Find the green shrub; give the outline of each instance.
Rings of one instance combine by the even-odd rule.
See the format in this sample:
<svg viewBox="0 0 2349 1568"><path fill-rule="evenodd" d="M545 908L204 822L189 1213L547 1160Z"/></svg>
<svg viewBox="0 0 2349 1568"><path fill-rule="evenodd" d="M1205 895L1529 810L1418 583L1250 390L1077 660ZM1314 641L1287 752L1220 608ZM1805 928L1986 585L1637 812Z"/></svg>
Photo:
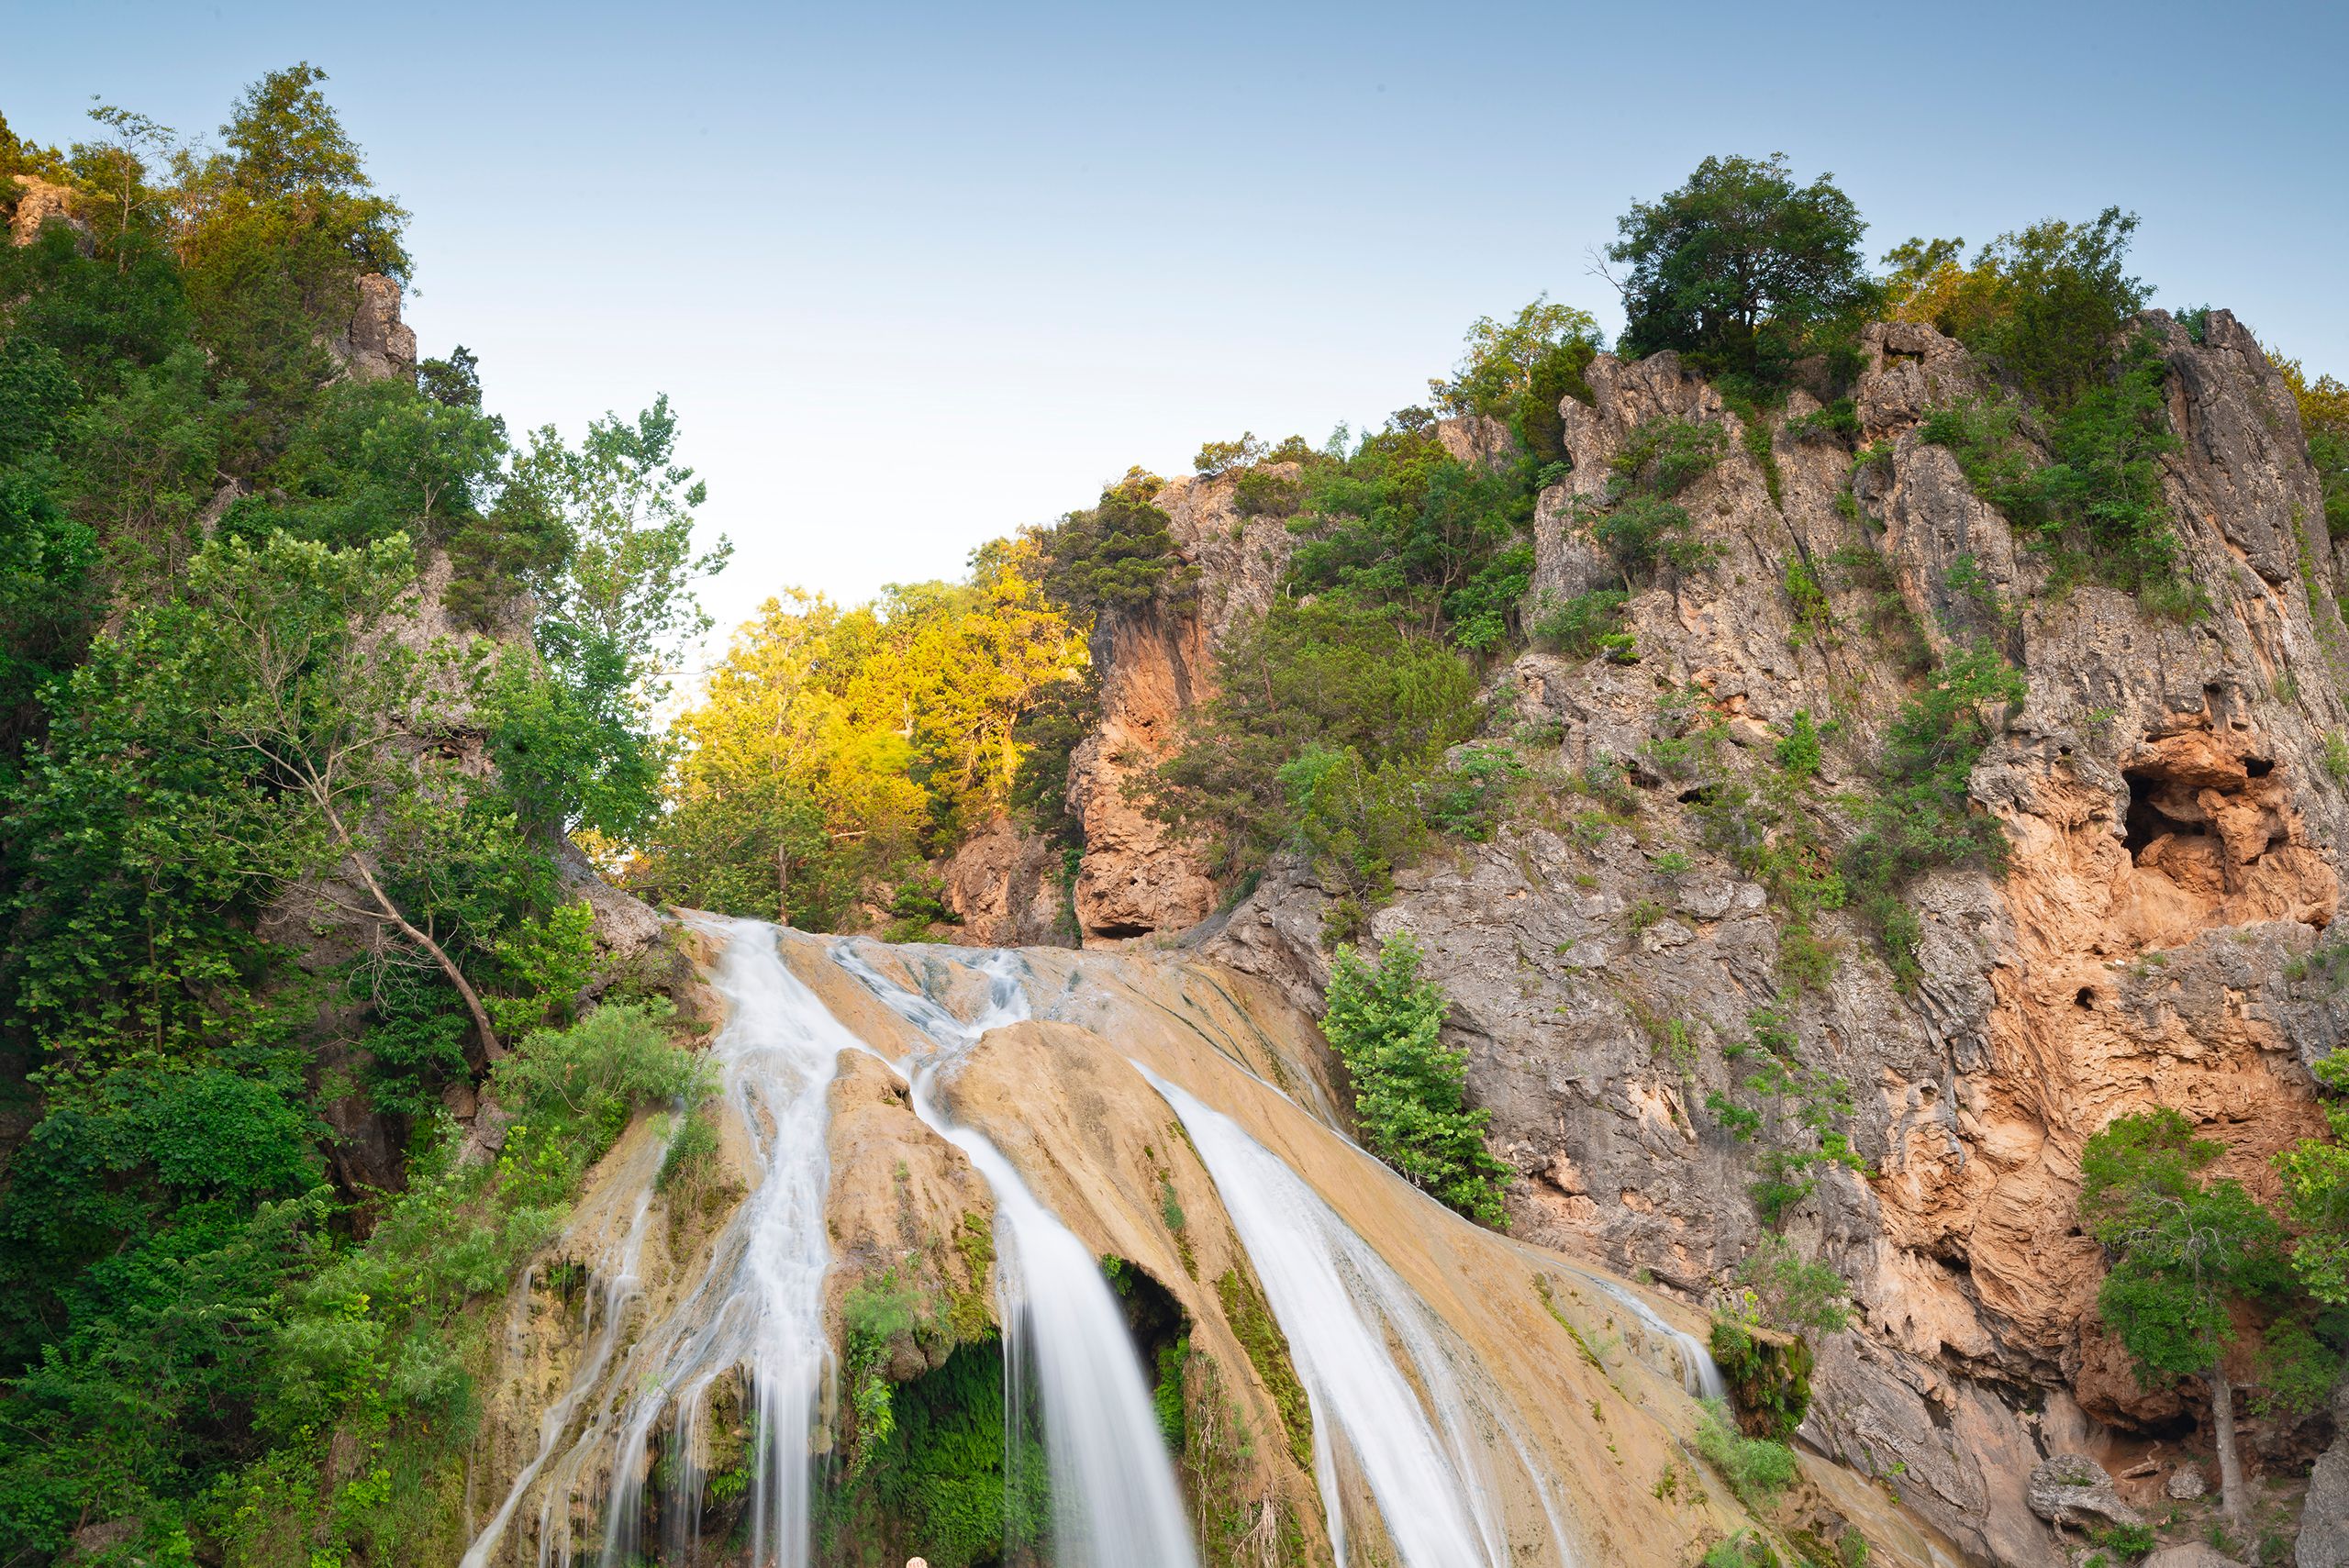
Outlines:
<svg viewBox="0 0 2349 1568"><path fill-rule="evenodd" d="M1794 1433L1807 1412L1815 1353L1808 1341L1797 1336L1774 1333L1726 1317L1716 1317L1711 1329L1710 1349L1721 1370L1742 1429L1747 1435L1783 1442Z"/></svg>
<svg viewBox="0 0 2349 1568"><path fill-rule="evenodd" d="M1696 1451L1720 1473L1738 1498L1752 1509L1765 1509L1798 1479L1799 1469L1794 1451L1783 1442L1743 1435L1736 1429L1727 1408L1718 1400L1707 1400L1701 1405L1695 1440Z"/></svg>
<svg viewBox="0 0 2349 1568"><path fill-rule="evenodd" d="M1163 482L1138 468L1104 490L1095 508L1070 513L1044 535L1047 590L1053 601L1085 613L1138 607L1163 598L1180 598L1196 587L1197 569L1183 561L1171 531L1171 520L1152 501Z"/></svg>
<svg viewBox="0 0 2349 1568"><path fill-rule="evenodd" d="M1664 561L1683 571L1694 570L1711 555L1711 549L1695 538L1693 518L1672 499L1719 463L1726 437L1718 425L1659 417L1635 428L1611 463L1609 483L1598 498L1577 497L1576 515L1629 578Z"/></svg>
<svg viewBox="0 0 2349 1568"><path fill-rule="evenodd" d="M1806 782L1817 776L1824 762L1819 728L1806 708L1797 712L1787 732L1775 743L1774 759L1783 773L1798 782Z"/></svg>
<svg viewBox="0 0 2349 1568"><path fill-rule="evenodd" d="M1186 715L1179 749L1164 764L1130 787L1154 816L1205 850L1217 873L1235 877L1259 865L1275 850L1296 844L1337 871L1356 895L1383 896L1386 872L1416 846L1445 751L1473 735L1477 724L1477 673L1464 659L1432 638L1398 627L1384 610L1364 610L1325 596L1308 605L1281 600L1264 614L1240 621L1218 649L1219 691Z"/></svg>
<svg viewBox="0 0 2349 1568"><path fill-rule="evenodd" d="M1970 774L1997 728L1992 713L2022 699L2026 689L2021 676L1992 648L1978 646L1952 659L1931 686L1903 706L1889 728L1878 762L1878 795L1862 809L1861 831L1843 856L1843 875L1862 920L1875 929L1898 984L1909 990L1922 974L1916 956L1920 931L1900 897L1914 878L1935 867L2003 864L2006 840L1996 820L1970 809Z"/></svg>
<svg viewBox="0 0 2349 1568"><path fill-rule="evenodd" d="M2337 729L2326 732L2323 742L2322 764L2327 773L2338 783L2349 783L2349 739Z"/></svg>
<svg viewBox="0 0 2349 1568"><path fill-rule="evenodd" d="M1832 607L1824 590L1807 558L1798 555L1789 559L1781 580L1789 601L1793 622L1791 640L1798 646L1806 641L1825 641L1831 640L1834 629Z"/></svg>
<svg viewBox="0 0 2349 1568"><path fill-rule="evenodd" d="M1760 1533L1747 1530L1717 1542L1709 1548L1700 1561L1699 1568L1779 1568L1780 1559L1775 1550Z"/></svg>
<svg viewBox="0 0 2349 1568"><path fill-rule="evenodd" d="M2134 1561L2145 1557L2160 1543L2153 1527L2143 1525L2114 1524L2097 1530L2093 1537L2099 1545L2126 1560Z"/></svg>
<svg viewBox="0 0 2349 1568"><path fill-rule="evenodd" d="M681 1187L690 1189L701 1183L721 1146L717 1129L707 1115L697 1108L688 1112L681 1120L668 1146L655 1184L663 1194Z"/></svg>
<svg viewBox="0 0 2349 1568"><path fill-rule="evenodd" d="M1635 644L1632 635L1620 629L1620 614L1630 595L1620 589L1605 589L1561 598L1545 596L1529 629L1533 640L1569 657L1585 658L1602 653L1617 662L1628 662Z"/></svg>
<svg viewBox="0 0 2349 1568"><path fill-rule="evenodd" d="M1467 745L1452 757L1437 782L1426 816L1430 825L1448 834L1474 841L1488 840L1511 789L1528 772L1512 747L1499 743L1485 742Z"/></svg>
<svg viewBox="0 0 2349 1568"><path fill-rule="evenodd" d="M1920 438L1949 449L1974 492L2003 512L2027 543L2049 555L2058 581L2092 580L2138 594L2147 612L2168 618L2191 619L2204 607L2201 591L2177 571L2175 524L2161 482L2160 458L2180 445L2169 425L2159 337L2149 330L2128 341L2116 367L2100 356L2096 376L2072 384L2046 423L2044 437L2054 461L2041 467L2032 436L2039 426L2014 398L1976 398L1931 411L1920 425Z"/></svg>
<svg viewBox="0 0 2349 1568"><path fill-rule="evenodd" d="M1810 414L1788 418L1784 428L1788 439L1798 442L1855 441L1862 431L1854 400L1847 395L1837 399Z"/></svg>
<svg viewBox="0 0 2349 1568"><path fill-rule="evenodd" d="M1508 1223L1502 1199L1508 1167L1489 1152L1483 1140L1490 1112L1465 1106L1466 1053L1443 1045L1440 1032L1450 1007L1439 986L1419 977L1420 951L1408 934L1398 934L1386 942L1374 967L1349 947L1336 954L1321 1029L1353 1080L1356 1116L1368 1149L1415 1184L1462 1214L1499 1229Z"/></svg>
<svg viewBox="0 0 2349 1568"><path fill-rule="evenodd" d="M1304 502L1305 487L1299 479L1253 467L1240 472L1235 480L1235 507L1243 517L1264 517L1285 518L1295 516Z"/></svg>
<svg viewBox="0 0 2349 1568"><path fill-rule="evenodd" d="M1429 805L1436 786L1434 767L1424 758L1400 758L1372 766L1356 751L1310 747L1280 767L1275 776L1284 792L1292 843L1319 875L1336 884L1344 895L1381 899L1390 890L1393 870L1414 855L1427 840Z"/></svg>

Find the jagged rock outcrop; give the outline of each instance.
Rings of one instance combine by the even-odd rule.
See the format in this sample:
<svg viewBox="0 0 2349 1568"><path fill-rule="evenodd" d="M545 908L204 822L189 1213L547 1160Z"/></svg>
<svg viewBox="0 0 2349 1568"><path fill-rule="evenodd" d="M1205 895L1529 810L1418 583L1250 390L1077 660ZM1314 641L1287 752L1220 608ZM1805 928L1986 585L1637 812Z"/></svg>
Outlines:
<svg viewBox="0 0 2349 1568"><path fill-rule="evenodd" d="M2330 1448L2314 1463L2303 1503L2296 1556L2297 1568L2349 1568L2349 1379L2335 1389L2332 1411L2336 1435Z"/></svg>
<svg viewBox="0 0 2349 1568"><path fill-rule="evenodd" d="M2073 1526L2142 1525L2143 1516L2120 1498L2108 1473L2093 1461L2076 1453L2058 1453L2040 1462L2031 1473L2026 1501L2033 1513L2052 1522Z"/></svg>
<svg viewBox="0 0 2349 1568"><path fill-rule="evenodd" d="M1280 518L1243 516L1231 478L1181 477L1168 482L1156 496L1184 560L1199 573L1195 595L1100 615L1091 653L1101 676L1100 722L1071 759L1070 802L1082 825L1085 849L1072 893L1076 917L1086 941L1115 940L1187 928L1212 911L1219 893L1197 851L1175 838L1127 793L1127 786L1176 750L1180 717L1216 689L1212 649L1241 614L1267 606L1287 562L1293 540Z"/></svg>
<svg viewBox="0 0 2349 1568"><path fill-rule="evenodd" d="M15 174L14 206L9 217L9 238L12 244L21 246L31 243L45 225L53 220L64 222L73 229L85 250L90 239L89 225L75 213L75 194L71 187L49 182L32 174Z"/></svg>
<svg viewBox="0 0 2349 1568"><path fill-rule="evenodd" d="M941 868L944 904L956 919L955 940L981 946L1061 946L1071 938L1061 852L1052 843L1000 817L959 845Z"/></svg>
<svg viewBox="0 0 2349 1568"><path fill-rule="evenodd" d="M418 363L416 333L400 320L401 290L392 278L370 272L356 279L357 300L350 321L341 332L327 339L325 345L351 378L363 381L414 377Z"/></svg>
<svg viewBox="0 0 2349 1568"><path fill-rule="evenodd" d="M1594 403L1562 406L1574 471L1539 500L1535 599L1621 584L1576 515L1637 428L1659 416L1720 425L1725 457L1680 497L1713 559L1646 585L1624 607L1636 662L1524 653L1490 682L1491 728L1549 767L1549 799L1495 835L1402 873L1372 932L1412 931L1455 1006L1452 1026L1497 1146L1523 1175L1511 1203L1518 1233L1700 1296L1755 1240L1754 1149L1726 1135L1703 1101L1737 1085L1722 1051L1749 1038L1751 1011L1776 999L1791 1008L1804 1064L1850 1084L1864 1173L1829 1168L1792 1228L1853 1279L1864 1324L1823 1347L1807 1439L1891 1483L1972 1551L2006 1564L2054 1563L2055 1541L2024 1507L2029 1473L2052 1450L2041 1403L2076 1399L2086 1429L2208 1415L2199 1383L2147 1392L2091 1311L2101 1261L2074 1223L2080 1146L2115 1115L2169 1105L2229 1147L2219 1171L2272 1196L2271 1154L2319 1127L2307 1065L2344 1040L2343 1005L2322 983L2288 980L2333 920L2349 803L2325 762L2327 737L2349 727L2337 574L2290 395L2240 322L2213 310L2199 339L2156 313L2178 450L2161 460L2185 573L2210 601L2194 622L2154 620L2128 594L2052 581L2048 562L1970 489L1949 450L1921 439L1920 417L1987 384L1961 346L1917 324L1872 327L1855 398L1868 464L1840 441L1773 433L1766 467L1717 391L1668 354L1590 366ZM1719 728L1721 773L1753 777L1799 711L1832 728L1807 815L1827 856L1858 830L1836 792L1865 789L1882 734L1930 656L1987 639L2023 672L2030 690L1973 773L1972 795L2012 846L2005 872L1941 871L1908 892L1920 917L1920 982L1905 993L1848 917L1821 917L1834 974L1798 995L1783 976L1783 913L1703 840L1698 780L1658 761L1698 718ZM1091 937L1172 929L1213 902L1180 848L1127 827L1108 787L1163 750L1215 646L1212 617L1163 611L1106 632L1097 651L1117 728L1086 744L1088 855L1078 905ZM1326 980L1321 891L1306 867L1276 862L1250 898L1194 933L1203 951L1313 1006ZM1602 812L1570 787L1591 762L1622 763L1639 809ZM1802 617L1786 585L1796 563L1826 589L1832 625ZM2249 1447L2303 1444L2262 1418L2243 1421ZM1216 603L1221 567L1202 559L1202 605ZM1797 389L1787 418L1820 406Z"/></svg>

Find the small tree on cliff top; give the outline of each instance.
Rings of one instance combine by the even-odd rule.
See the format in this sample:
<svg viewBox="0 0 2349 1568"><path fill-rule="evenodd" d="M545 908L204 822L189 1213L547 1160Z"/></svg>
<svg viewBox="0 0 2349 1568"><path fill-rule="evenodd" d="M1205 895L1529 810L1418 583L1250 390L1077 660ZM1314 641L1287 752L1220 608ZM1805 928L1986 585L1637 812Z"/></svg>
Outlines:
<svg viewBox="0 0 2349 1568"><path fill-rule="evenodd" d="M2187 1375L2202 1375L2210 1386L2224 1507L2239 1529L2247 1517L2225 1355L2234 1338L2228 1307L2236 1297L2270 1292L2284 1284L2281 1226L2235 1179L2206 1179L2203 1172L2225 1151L2217 1140L2197 1138L2184 1116L2166 1108L2118 1118L2088 1140L2083 1153L2079 1217L2111 1261L2097 1303L2103 1318L2135 1360L2141 1379L2150 1383Z"/></svg>
<svg viewBox="0 0 2349 1568"><path fill-rule="evenodd" d="M1865 226L1852 200L1823 173L1808 185L1798 185L1782 154L1764 161L1737 156L1704 159L1684 185L1652 203L1639 202L1618 221L1621 239L1608 250L1609 260L1631 266L1619 285L1628 319L1620 348L1632 358L1668 349L1682 350L1699 370L1774 383L1796 356L1812 350L1819 328L1854 316L1876 296L1858 246Z"/></svg>
<svg viewBox="0 0 2349 1568"><path fill-rule="evenodd" d="M1349 946L1338 949L1321 1029L1353 1077L1358 1123L1371 1151L1451 1207L1497 1229L1507 1224L1501 1200L1507 1167L1484 1146L1488 1112L1465 1106L1465 1052L1444 1046L1439 1035L1449 1008L1440 986L1419 977L1420 950L1407 933L1388 939L1373 966Z"/></svg>

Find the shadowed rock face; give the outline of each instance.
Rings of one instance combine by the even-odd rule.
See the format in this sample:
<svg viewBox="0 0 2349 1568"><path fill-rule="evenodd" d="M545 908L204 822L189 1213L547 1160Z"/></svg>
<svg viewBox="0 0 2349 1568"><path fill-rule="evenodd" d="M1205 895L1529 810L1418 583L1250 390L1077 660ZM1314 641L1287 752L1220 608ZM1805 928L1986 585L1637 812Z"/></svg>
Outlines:
<svg viewBox="0 0 2349 1568"><path fill-rule="evenodd" d="M1518 1234L1700 1296L1755 1240L1753 1149L1725 1137L1702 1102L1735 1084L1719 1048L1747 1039L1749 1010L1779 997L1793 1008L1803 1062L1850 1083L1864 1174L1830 1171L1792 1224L1854 1282L1865 1327L1825 1351L1808 1436L1876 1474L1900 1462L1905 1494L1974 1551L2012 1564L2053 1562L2054 1541L2022 1505L2030 1469L2061 1444L2099 1445L2113 1429L2208 1414L2199 1385L2148 1393L2093 1321L2099 1258L2073 1223L2080 1146L2114 1116L2170 1105L2229 1147L2220 1171L2272 1197L2271 1154L2318 1127L2308 1065L2343 1040L2343 1009L2321 983L2286 980L2336 913L2345 797L2324 764L2326 736L2349 726L2338 680L2349 651L2335 567L2290 395L2243 326L2214 310L2199 342L2158 313L2177 450L2161 460L2185 570L2211 603L2192 624L2150 620L2126 594L2050 584L2046 562L1968 488L1950 451L1920 439L1922 415L1985 386L1963 348L1921 325L1874 327L1855 398L1865 444L1886 453L1848 480L1865 520L1838 506L1854 456L1842 442L1773 438L1777 495L1717 392L1668 354L1590 366L1596 405L1562 405L1574 472L1540 497L1535 595L1620 584L1573 515L1635 428L1656 416L1720 422L1730 436L1720 465L1680 496L1714 560L1645 586L1626 607L1636 664L1525 653L1491 680L1493 733L1542 734L1564 770L1611 758L1627 764L1642 806L1631 828L1577 815L1592 803L1560 792L1495 835L1403 872L1374 933L1414 932L1455 1006L1451 1026L1497 1147L1523 1175L1510 1201ZM1908 895L1921 917L1920 982L1904 994L1846 916L1820 922L1840 962L1827 984L1782 998L1781 928L1763 890L1703 847L1686 788L1642 759L1671 728L1658 699L1689 693L1725 727L1724 770L1751 775L1799 710L1837 723L1809 813L1831 855L1856 831L1834 794L1865 790L1887 723L1916 685L1917 658L1987 640L2026 674L2030 692L1976 767L1971 793L2011 844L2006 873L1937 872ZM1277 564L1202 555L1201 610L1104 626L1105 727L1078 760L1089 846L1078 902L1089 940L1174 930L1214 902L1198 867L1108 787L1163 751L1224 625L1206 606L1255 602ZM1320 891L1304 867L1275 863L1252 897L1197 934L1206 952L1314 1008L1327 978ZM1799 625L1784 583L1801 562L1827 590L1832 628ZM1211 484L1168 503L1187 549L1208 539ZM2249 1446L2304 1456L2310 1433L2252 1420ZM1659 1044L1658 1025L1678 1019L1697 1051L1687 1073ZM2054 1397L2087 1418L2060 1439L2036 1409ZM1652 863L1666 849L1689 856L1686 872ZM1798 389L1790 417L1820 406Z"/></svg>

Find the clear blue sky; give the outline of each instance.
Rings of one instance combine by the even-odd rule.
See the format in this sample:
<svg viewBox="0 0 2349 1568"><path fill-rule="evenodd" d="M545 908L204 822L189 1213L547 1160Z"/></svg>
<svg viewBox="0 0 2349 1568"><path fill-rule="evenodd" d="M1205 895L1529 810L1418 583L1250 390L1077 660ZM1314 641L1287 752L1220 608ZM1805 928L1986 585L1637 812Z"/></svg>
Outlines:
<svg viewBox="0 0 2349 1568"><path fill-rule="evenodd" d="M408 310L428 353L462 342L480 354L492 406L520 428L673 397L736 564L705 596L726 626L792 583L854 599L885 582L957 573L975 542L1080 505L1133 462L1179 473L1202 439L1374 424L1450 364L1466 323L1547 292L1619 319L1588 262L1630 200L1670 188L1706 153L1787 151L1801 174L1831 170L1868 217L1874 252L1914 233L1984 239L2038 218L2121 205L2143 215L2134 260L2164 305L2223 304L2312 368L2349 373L2349 133L2341 73L2349 41L2342 6L2111 5L1225 7L413 4L398 6L0 0L0 109L23 134L70 141L93 93L209 135L243 83L273 66L312 61L383 185L413 208L418 292Z"/></svg>

